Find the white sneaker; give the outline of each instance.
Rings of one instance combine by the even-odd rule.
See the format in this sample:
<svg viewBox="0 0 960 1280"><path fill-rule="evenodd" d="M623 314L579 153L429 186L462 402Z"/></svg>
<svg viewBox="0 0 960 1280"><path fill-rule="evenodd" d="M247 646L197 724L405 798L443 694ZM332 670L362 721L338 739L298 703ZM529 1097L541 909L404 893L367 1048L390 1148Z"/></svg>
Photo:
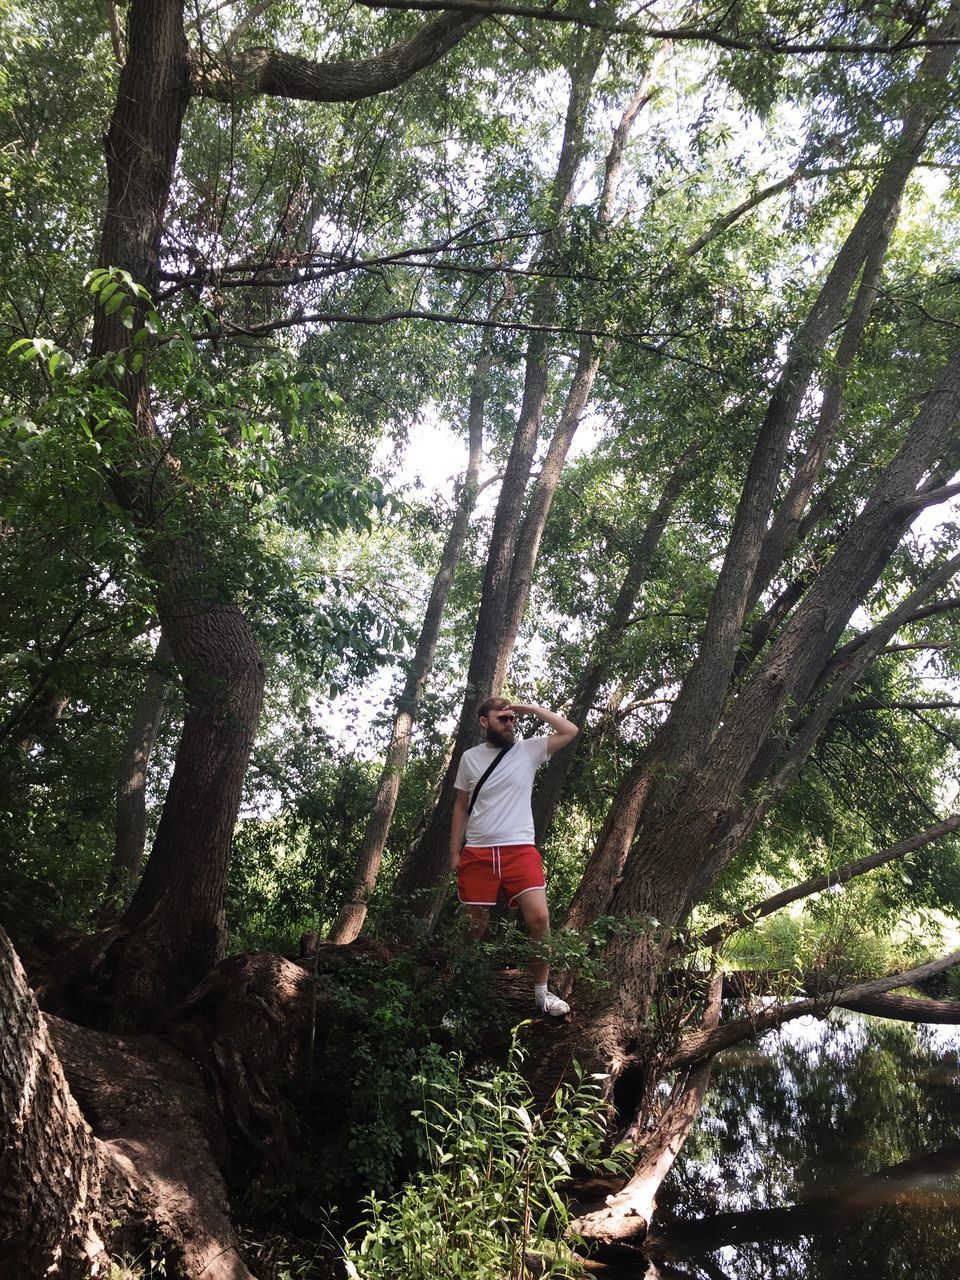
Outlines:
<svg viewBox="0 0 960 1280"><path fill-rule="evenodd" d="M570 1005L565 1001L550 991L546 991L542 1001L537 1004L538 1012L554 1017L559 1017L564 1016L570 1012Z"/></svg>

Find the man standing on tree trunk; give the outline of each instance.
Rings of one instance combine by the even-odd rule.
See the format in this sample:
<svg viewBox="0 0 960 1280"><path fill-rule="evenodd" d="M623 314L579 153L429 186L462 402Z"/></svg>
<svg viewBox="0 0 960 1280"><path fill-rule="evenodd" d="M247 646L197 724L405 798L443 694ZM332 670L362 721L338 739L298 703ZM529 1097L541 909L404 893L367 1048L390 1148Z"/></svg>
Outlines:
<svg viewBox="0 0 960 1280"><path fill-rule="evenodd" d="M519 908L534 943L548 939L550 924L542 862L534 843L534 825L530 801L536 768L577 736L578 727L562 716L535 705L511 703L501 698L486 698L477 709L486 742L464 752L459 763L450 844L450 868L457 878L459 899L468 910L468 936L475 941L483 936L501 885L506 892L509 906ZM536 1009L553 1017L568 1014L570 1005L548 990L548 960L536 959L532 965ZM514 733L518 714L535 715L554 731L549 735L517 740Z"/></svg>

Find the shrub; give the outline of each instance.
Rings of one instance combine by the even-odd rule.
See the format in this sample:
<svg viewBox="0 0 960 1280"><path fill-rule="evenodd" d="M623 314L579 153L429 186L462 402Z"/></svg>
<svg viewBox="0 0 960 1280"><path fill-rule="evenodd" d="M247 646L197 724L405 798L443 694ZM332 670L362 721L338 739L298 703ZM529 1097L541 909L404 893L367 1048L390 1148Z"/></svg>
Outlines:
<svg viewBox="0 0 960 1280"><path fill-rule="evenodd" d="M485 1078L436 1083L421 1079L426 1103L419 1117L428 1146L429 1166L406 1183L392 1203L368 1195L356 1245L346 1244L346 1268L351 1280L420 1280L484 1280L488 1277L518 1277L526 1273L529 1256L536 1255L538 1275L557 1279L578 1274L578 1266L564 1235L571 1219L559 1188L570 1175L570 1163L616 1171L623 1161L620 1147L605 1155L604 1140L606 1114L598 1081L577 1070L575 1083L558 1087L547 1109L538 1114L519 1068L521 1057L515 1034L506 1066Z"/></svg>

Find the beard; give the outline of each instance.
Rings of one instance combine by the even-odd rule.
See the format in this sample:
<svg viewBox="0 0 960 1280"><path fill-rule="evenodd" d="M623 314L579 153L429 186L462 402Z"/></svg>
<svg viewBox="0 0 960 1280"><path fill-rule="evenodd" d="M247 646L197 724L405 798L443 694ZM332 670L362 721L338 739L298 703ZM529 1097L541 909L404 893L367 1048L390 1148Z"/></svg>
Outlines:
<svg viewBox="0 0 960 1280"><path fill-rule="evenodd" d="M493 747L504 748L513 745L515 741L515 733L513 728L507 729L496 729L492 727L488 727L486 735L487 743Z"/></svg>

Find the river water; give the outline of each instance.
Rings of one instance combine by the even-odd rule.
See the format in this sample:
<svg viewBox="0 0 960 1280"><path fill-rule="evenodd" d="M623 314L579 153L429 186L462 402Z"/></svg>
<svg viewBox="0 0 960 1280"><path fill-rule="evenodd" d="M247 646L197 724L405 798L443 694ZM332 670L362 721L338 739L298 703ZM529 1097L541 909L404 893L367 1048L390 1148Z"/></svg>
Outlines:
<svg viewBox="0 0 960 1280"><path fill-rule="evenodd" d="M827 1021L808 1019L719 1056L700 1118L660 1195L660 1213L650 1245L658 1256L650 1273L670 1280L960 1280L960 1027L915 1026L835 1011Z"/></svg>

